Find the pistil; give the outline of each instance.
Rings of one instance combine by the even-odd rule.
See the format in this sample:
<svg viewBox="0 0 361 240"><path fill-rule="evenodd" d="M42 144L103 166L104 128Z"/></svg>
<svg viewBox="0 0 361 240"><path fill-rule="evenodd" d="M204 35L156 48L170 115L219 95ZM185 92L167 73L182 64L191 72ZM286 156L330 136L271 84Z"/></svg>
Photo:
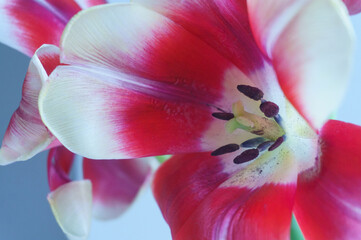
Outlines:
<svg viewBox="0 0 361 240"><path fill-rule="evenodd" d="M217 109L221 112L213 112L212 116L218 119L227 121L226 125L226 129L229 133L233 133L237 129L241 129L243 130L259 136L248 140L240 144L234 143L223 146L217 149L211 153L212 156L216 156L237 151L241 148L251 148L244 151L233 160L234 164L241 164L256 159L260 153L268 149L268 151L272 151L279 147L286 139L285 132L282 127L282 119L279 113L279 108L277 104L263 99L264 93L258 88L246 85L238 85L237 89L246 96L256 101L261 100L260 109L264 114L264 116L260 116L246 111L241 101L235 102L232 106L232 113L226 112L221 109Z"/></svg>
<svg viewBox="0 0 361 240"><path fill-rule="evenodd" d="M284 130L279 126L277 122L271 119L264 117L259 116L255 114L245 111L243 106L240 101L233 104L233 112L234 118L229 120L226 125L226 129L231 133L237 129L241 129L262 137L269 140L274 141L285 134Z"/></svg>

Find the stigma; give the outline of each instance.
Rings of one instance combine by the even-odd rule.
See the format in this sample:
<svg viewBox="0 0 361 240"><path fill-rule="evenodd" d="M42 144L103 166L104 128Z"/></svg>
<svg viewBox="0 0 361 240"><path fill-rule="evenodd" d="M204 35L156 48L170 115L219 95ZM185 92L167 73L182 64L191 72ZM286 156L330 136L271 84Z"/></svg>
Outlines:
<svg viewBox="0 0 361 240"><path fill-rule="evenodd" d="M277 104L263 99L264 93L258 88L246 85L238 85L237 88L242 94L255 101L260 101L260 105L259 107L264 116L260 116L246 111L241 101L238 101L232 104L232 112L226 112L224 111L212 113L212 116L217 119L227 121L225 127L227 132L232 133L237 129L249 132L255 135L255 138L250 139L242 143L230 143L217 149L211 153L212 157L237 151L241 149L246 149L233 160L234 164L239 164L251 161L255 159L266 150L272 151L279 147L284 142L286 138L285 132L281 125L282 125L282 119L279 113L279 108Z"/></svg>

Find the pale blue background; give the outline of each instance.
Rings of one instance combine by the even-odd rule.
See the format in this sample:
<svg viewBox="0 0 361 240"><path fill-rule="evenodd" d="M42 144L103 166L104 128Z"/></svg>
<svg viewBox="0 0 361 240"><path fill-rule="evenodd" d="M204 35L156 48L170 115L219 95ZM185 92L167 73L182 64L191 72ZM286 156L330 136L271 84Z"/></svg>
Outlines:
<svg viewBox="0 0 361 240"><path fill-rule="evenodd" d="M4 167L0 167L0 240L62 240L66 239L57 225L51 213L46 197L48 190L46 175L46 153L41 153L29 161L14 164ZM90 240L140 240L147 239L166 240L170 239L169 229L163 220L148 187L139 197L133 206L121 217L114 221L103 222L93 221ZM0 140L6 129L9 120L13 112L18 106L21 96L22 82L26 72L29 59L16 51L0 44L0 71L1 75L0 88ZM338 114L337 119L361 125L361 101L358 97L361 97L361 14L352 18L358 38L356 59L351 82L347 94Z"/></svg>

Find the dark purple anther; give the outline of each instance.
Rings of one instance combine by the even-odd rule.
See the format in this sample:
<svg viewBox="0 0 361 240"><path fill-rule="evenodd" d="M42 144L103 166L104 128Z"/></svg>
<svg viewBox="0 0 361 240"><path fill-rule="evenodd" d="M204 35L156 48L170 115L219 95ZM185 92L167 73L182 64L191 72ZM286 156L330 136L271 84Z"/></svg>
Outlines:
<svg viewBox="0 0 361 240"><path fill-rule="evenodd" d="M256 147L260 144L266 141L266 139L262 137L257 137L259 138L254 138L246 141L241 144L241 147L246 148L252 148Z"/></svg>
<svg viewBox="0 0 361 240"><path fill-rule="evenodd" d="M233 117L234 119L234 114L232 113L218 112L214 112L216 113L212 113L212 116L218 119L223 120L227 120L227 121L232 119Z"/></svg>
<svg viewBox="0 0 361 240"><path fill-rule="evenodd" d="M217 149L211 153L212 156L216 156L232 152L236 151L240 148L238 144L230 144L223 146Z"/></svg>
<svg viewBox="0 0 361 240"><path fill-rule="evenodd" d="M266 117L271 118L275 116L279 113L279 109L278 105L272 102L266 101L260 105L260 110L264 113Z"/></svg>
<svg viewBox="0 0 361 240"><path fill-rule="evenodd" d="M246 85L238 85L237 88L239 91L248 97L252 99L257 101L262 99L264 95L262 91L259 89L258 88Z"/></svg>
<svg viewBox="0 0 361 240"><path fill-rule="evenodd" d="M268 151L272 151L279 147L284 141L285 137L283 136L281 137L280 137L269 147Z"/></svg>
<svg viewBox="0 0 361 240"><path fill-rule="evenodd" d="M243 152L232 161L236 164L239 164L247 162L252 160L258 157L259 153L259 150L257 149L250 149Z"/></svg>
<svg viewBox="0 0 361 240"><path fill-rule="evenodd" d="M264 142L257 146L257 148L260 152L265 151L268 147L272 145L274 143L271 141L268 141Z"/></svg>

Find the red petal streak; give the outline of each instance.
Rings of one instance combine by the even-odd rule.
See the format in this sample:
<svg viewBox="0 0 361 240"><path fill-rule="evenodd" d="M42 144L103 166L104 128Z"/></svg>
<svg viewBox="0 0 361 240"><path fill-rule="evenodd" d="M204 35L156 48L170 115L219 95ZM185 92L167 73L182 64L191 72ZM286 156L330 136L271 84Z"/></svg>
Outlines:
<svg viewBox="0 0 361 240"><path fill-rule="evenodd" d="M182 26L190 32L201 39L240 68L246 74L263 66L263 57L256 44L253 38L248 19L247 5L246 0L191 0L175 1L153 0L136 0L133 2L139 2L168 17L178 24Z"/></svg>
<svg viewBox="0 0 361 240"><path fill-rule="evenodd" d="M34 0L17 0L15 1L5 1L8 3L0 5L0 10L4 10L3 18L6 19L2 21L9 26L0 32L0 40L10 46L30 56L32 56L39 47L45 43L57 45L59 44L60 37L66 23L43 5Z"/></svg>
<svg viewBox="0 0 361 240"><path fill-rule="evenodd" d="M358 239L361 235L361 193L360 189L361 183L361 127L343 122L330 120L325 124L320 133L320 151L318 164L312 169L305 172L299 176L299 183L296 197L295 212L297 219L306 238L310 240L327 239Z"/></svg>
<svg viewBox="0 0 361 240"><path fill-rule="evenodd" d="M81 10L81 8L76 1L72 0L13 0L0 0L0 11L1 15L0 20L3 25L0 31L0 41L30 56L43 44L50 44L59 45L60 37L66 24L70 19L74 15ZM104 3L104 1L94 1L94 3L90 3L88 1L82 5L86 6L95 5L100 3Z"/></svg>
<svg viewBox="0 0 361 240"><path fill-rule="evenodd" d="M93 188L93 195L94 213L96 217L103 219L108 219L117 217L127 209L134 200L149 175L151 171L150 165L143 159L111 160L95 160L84 158L83 166L84 170L84 178L91 180Z"/></svg>
<svg viewBox="0 0 361 240"><path fill-rule="evenodd" d="M75 156L75 155L64 147L56 147L58 148L53 148L49 151L47 167L48 169L48 183L51 191L55 190L62 185L67 183L71 181L69 177L69 175Z"/></svg>
<svg viewBox="0 0 361 240"><path fill-rule="evenodd" d="M283 185L267 184L251 189L236 186L226 187L219 186L232 175L225 172L223 164L218 157L210 157L208 152L201 154L192 154L175 156L162 165L155 176L153 189L155 197L167 222L170 226L173 238L178 240L205 239L288 239L295 188L295 184Z"/></svg>
<svg viewBox="0 0 361 240"><path fill-rule="evenodd" d="M348 10L351 15L356 14L361 12L361 1L359 0L343 0L343 1L346 5L348 9Z"/></svg>

